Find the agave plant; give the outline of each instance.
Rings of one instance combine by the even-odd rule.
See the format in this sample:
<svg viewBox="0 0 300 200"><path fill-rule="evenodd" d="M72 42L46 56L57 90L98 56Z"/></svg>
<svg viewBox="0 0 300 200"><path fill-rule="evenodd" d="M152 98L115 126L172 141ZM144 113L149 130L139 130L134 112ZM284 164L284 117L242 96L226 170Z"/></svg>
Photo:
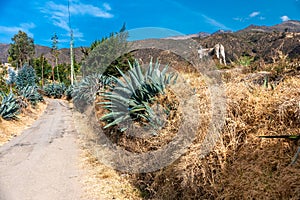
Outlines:
<svg viewBox="0 0 300 200"><path fill-rule="evenodd" d="M171 84L175 84L177 77L176 73L168 73L167 75L168 66L166 66L161 70L158 62L153 66L152 60L150 63L148 68L144 74L139 63L136 60L133 66L129 62L130 69L127 75L118 69L121 76L120 78L112 77L115 83L115 85L110 92L102 92L101 94L105 101L98 103L111 112L101 117L100 120L108 122L104 128L108 128L115 125L120 125L122 132L128 128L128 122L132 121L136 121L156 126L155 120L156 116L151 108L152 105L158 95L164 95L166 87Z"/></svg>
<svg viewBox="0 0 300 200"><path fill-rule="evenodd" d="M1 103L0 108L0 116L4 119L8 120L13 119L18 119L17 115L19 114L20 110L20 106L17 99L13 93L9 93L8 95L4 94L6 93L0 92Z"/></svg>
<svg viewBox="0 0 300 200"><path fill-rule="evenodd" d="M12 93L12 85L15 84L17 76L17 70L16 72L13 68L9 67L7 71L8 71L8 76L6 80L6 83L10 86L10 90Z"/></svg>
<svg viewBox="0 0 300 200"><path fill-rule="evenodd" d="M73 85L69 85L69 86L65 91L65 93L64 93L67 99L67 100L71 100L73 98L73 94L74 86Z"/></svg>
<svg viewBox="0 0 300 200"><path fill-rule="evenodd" d="M73 88L72 95L74 103L78 110L83 111L87 105L91 105L94 101L96 97L98 91L100 90L111 83L111 79L108 77L101 74L91 74L93 75L86 76L79 84L74 86Z"/></svg>
<svg viewBox="0 0 300 200"><path fill-rule="evenodd" d="M39 94L39 93L36 86L32 86L28 85L18 91L19 95L23 97L29 101L32 105L36 105L39 102L43 101L43 98L41 94Z"/></svg>
<svg viewBox="0 0 300 200"><path fill-rule="evenodd" d="M63 96L66 89L66 87L64 83L50 83L52 84L48 84L44 86L44 92L46 96L54 98L61 98Z"/></svg>
<svg viewBox="0 0 300 200"><path fill-rule="evenodd" d="M16 85L17 89L21 89L27 86L28 85L32 86L36 85L36 74L34 68L32 66L25 64L20 70L19 68L16 78Z"/></svg>

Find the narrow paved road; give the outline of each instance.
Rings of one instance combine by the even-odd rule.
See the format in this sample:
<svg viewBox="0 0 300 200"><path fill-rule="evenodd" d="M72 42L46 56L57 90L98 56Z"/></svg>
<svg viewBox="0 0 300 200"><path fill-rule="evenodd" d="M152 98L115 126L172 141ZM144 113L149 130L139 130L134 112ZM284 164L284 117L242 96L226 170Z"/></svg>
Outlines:
<svg viewBox="0 0 300 200"><path fill-rule="evenodd" d="M76 137L72 117L72 113L65 101L48 99L49 104L44 114L28 129L23 132L23 134L0 148L0 200L79 200L81 195L79 180L81 173L78 166L79 160L79 149L76 143Z"/></svg>

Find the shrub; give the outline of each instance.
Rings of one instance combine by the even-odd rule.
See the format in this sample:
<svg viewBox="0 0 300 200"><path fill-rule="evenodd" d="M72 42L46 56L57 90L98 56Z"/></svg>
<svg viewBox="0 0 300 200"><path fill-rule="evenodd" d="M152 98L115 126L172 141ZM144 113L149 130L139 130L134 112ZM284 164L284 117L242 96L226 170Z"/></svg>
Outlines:
<svg viewBox="0 0 300 200"><path fill-rule="evenodd" d="M246 67L250 66L253 62L254 61L254 57L248 56L244 55L246 56L241 56L238 60L238 64L242 66Z"/></svg>

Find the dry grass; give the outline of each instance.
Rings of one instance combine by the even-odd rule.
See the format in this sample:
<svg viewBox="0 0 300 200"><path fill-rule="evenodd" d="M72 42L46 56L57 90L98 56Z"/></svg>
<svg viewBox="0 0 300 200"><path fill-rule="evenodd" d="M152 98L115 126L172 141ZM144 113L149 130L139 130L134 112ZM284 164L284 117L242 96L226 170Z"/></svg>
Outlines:
<svg viewBox="0 0 300 200"><path fill-rule="evenodd" d="M15 121L16 120L5 121L7 120L0 119L0 146L11 140L13 138L21 134L21 133L24 129L28 128L32 125L34 121L40 117L46 108L47 104L43 102L44 103L38 103L38 105L34 108L33 109L30 105L28 108L22 110L21 114L17 117L19 117L19 120Z"/></svg>
<svg viewBox="0 0 300 200"><path fill-rule="evenodd" d="M199 159L200 146L197 140L190 148L190 152L183 156L172 165L158 172L141 175L132 175L133 181L137 186L143 185L148 194L151 199L269 199L300 199L300 167L299 160L296 165L290 166L291 160L297 148L297 144L293 141L273 139L260 139L255 136L262 135L300 134L300 77L292 77L288 78L277 86L274 90L268 90L261 86L252 84L244 81L244 74L226 85L227 91L227 109L226 124L224 127L222 137L211 153L203 159Z"/></svg>
<svg viewBox="0 0 300 200"><path fill-rule="evenodd" d="M190 147L188 152L182 156L173 164L153 173L133 174L125 175L131 184L140 190L144 199L300 199L300 161L291 167L290 163L300 143L282 139L259 139L258 135L300 135L300 76L286 77L272 90L260 85L254 80L258 74L241 74L235 71L231 73L229 69L224 76L226 84L227 112L225 122L220 139L211 152L205 158L200 158L201 148L201 143L208 129L211 113L210 99L204 79L194 74L183 74L190 85L196 89L200 108L201 123L194 142ZM97 166L103 166L99 162ZM102 176L103 172L97 172Z"/></svg>
<svg viewBox="0 0 300 200"><path fill-rule="evenodd" d="M126 174L119 174L114 170L102 164L85 148L82 152L82 167L84 168L85 174L81 181L84 187L84 194L82 198L92 200L109 200L113 199L120 200L126 199L131 200L137 200L142 199L138 196L140 196L139 191L132 186L126 178Z"/></svg>

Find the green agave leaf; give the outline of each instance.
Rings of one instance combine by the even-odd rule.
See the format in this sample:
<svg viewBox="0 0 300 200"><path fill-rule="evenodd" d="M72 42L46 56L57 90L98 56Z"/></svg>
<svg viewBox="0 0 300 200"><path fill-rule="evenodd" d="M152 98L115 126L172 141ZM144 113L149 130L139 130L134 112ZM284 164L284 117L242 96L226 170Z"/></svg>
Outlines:
<svg viewBox="0 0 300 200"><path fill-rule="evenodd" d="M143 106L139 106L139 107L134 108L130 110L129 111L130 114L136 113L137 112L144 111L147 109Z"/></svg>
<svg viewBox="0 0 300 200"><path fill-rule="evenodd" d="M122 96L117 95L113 94L109 95L104 95L105 98L107 98L107 100L117 100L123 103L128 104L129 100L129 99Z"/></svg>
<svg viewBox="0 0 300 200"><path fill-rule="evenodd" d="M132 88L134 88L135 92L141 85L141 83L140 82L134 74L133 71L128 71L129 75L129 77L131 81Z"/></svg>
<svg viewBox="0 0 300 200"><path fill-rule="evenodd" d="M115 125L120 124L120 123L125 121L131 118L129 117L131 116L122 116L118 118L117 118L112 122L108 124L105 126L104 125L104 129L108 128Z"/></svg>
<svg viewBox="0 0 300 200"><path fill-rule="evenodd" d="M119 117L124 115L124 112L113 112L106 114L99 119L103 121L106 120L112 120L116 118L120 118Z"/></svg>
<svg viewBox="0 0 300 200"><path fill-rule="evenodd" d="M145 78L142 73L141 68L137 60L136 61L136 65L134 69L135 69L135 73L138 77L139 80L144 82L145 80Z"/></svg>
<svg viewBox="0 0 300 200"><path fill-rule="evenodd" d="M119 93L117 94L124 93L125 93L129 96L131 96L133 94L131 90L130 90L126 87L121 88L123 87L115 87L114 89L114 93Z"/></svg>
<svg viewBox="0 0 300 200"><path fill-rule="evenodd" d="M127 84L127 86L134 94L135 92L135 90L127 76L117 67L117 69L121 75L124 79Z"/></svg>
<svg viewBox="0 0 300 200"><path fill-rule="evenodd" d="M165 76L167 71L169 68L169 66L167 64L163 69L161 73L161 76L164 77Z"/></svg>

